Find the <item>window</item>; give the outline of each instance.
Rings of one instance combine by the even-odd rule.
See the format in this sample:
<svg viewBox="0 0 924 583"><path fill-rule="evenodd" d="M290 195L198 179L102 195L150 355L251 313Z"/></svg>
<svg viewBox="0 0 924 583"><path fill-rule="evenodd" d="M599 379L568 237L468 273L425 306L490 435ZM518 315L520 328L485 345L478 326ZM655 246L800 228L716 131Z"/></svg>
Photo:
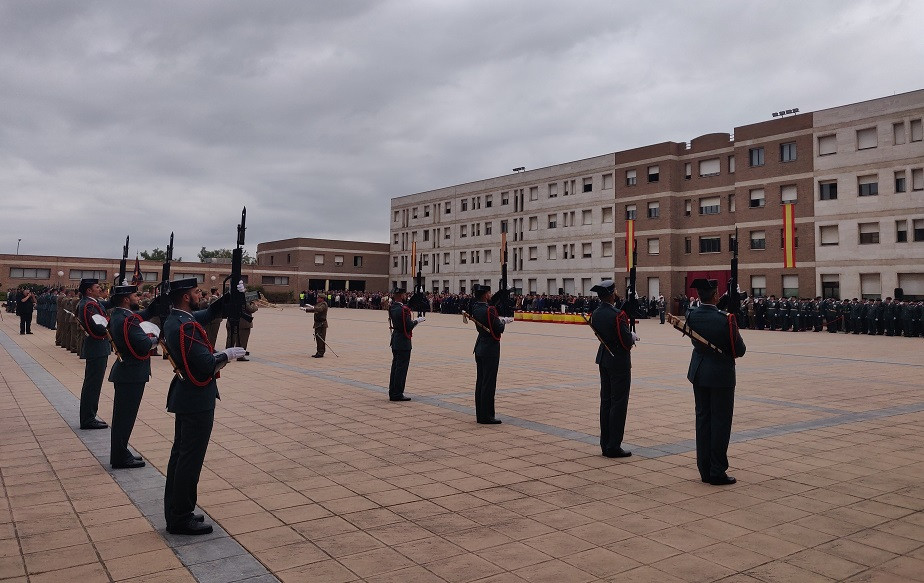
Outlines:
<svg viewBox="0 0 924 583"><path fill-rule="evenodd" d="M911 120L910 126L911 128L911 142L916 142L924 140L924 128L922 128L922 122L921 118L916 120Z"/></svg>
<svg viewBox="0 0 924 583"><path fill-rule="evenodd" d="M720 213L720 197L708 197L700 199L699 212L700 215L712 215Z"/></svg>
<svg viewBox="0 0 924 583"><path fill-rule="evenodd" d="M573 178L572 180L568 180L564 182L564 191L563 195L566 196L576 194L576 182Z"/></svg>
<svg viewBox="0 0 924 583"><path fill-rule="evenodd" d="M625 212L626 220L632 220L636 219L637 212L637 208L635 204L630 205L626 205Z"/></svg>
<svg viewBox="0 0 924 583"><path fill-rule="evenodd" d="M459 230L459 234L460 238L464 238L467 237L468 229L467 225L460 225Z"/></svg>
<svg viewBox="0 0 924 583"><path fill-rule="evenodd" d="M750 191L749 208L761 208L765 206L765 193L764 189L754 189Z"/></svg>
<svg viewBox="0 0 924 583"><path fill-rule="evenodd" d="M796 142L788 142L780 145L780 158L781 162L789 162L797 160L797 153Z"/></svg>
<svg viewBox="0 0 924 583"><path fill-rule="evenodd" d="M288 285L290 279L286 276L262 276L261 281L262 285Z"/></svg>
<svg viewBox="0 0 924 583"><path fill-rule="evenodd" d="M449 265L450 263L450 254L449 252L445 252L444 254L443 252L443 264L445 265Z"/></svg>
<svg viewBox="0 0 924 583"><path fill-rule="evenodd" d="M729 194L728 197L728 204L729 212L735 212L736 210L735 199L735 194Z"/></svg>
<svg viewBox="0 0 924 583"><path fill-rule="evenodd" d="M837 200L837 181L835 180L829 181L819 182L819 200Z"/></svg>
<svg viewBox="0 0 924 583"><path fill-rule="evenodd" d="M633 169L634 170L626 170L626 186L633 186L637 184L637 171Z"/></svg>
<svg viewBox="0 0 924 583"><path fill-rule="evenodd" d="M905 126L904 122L893 123L893 141L894 145L900 145L906 143L906 137Z"/></svg>
<svg viewBox="0 0 924 583"><path fill-rule="evenodd" d="M509 203L509 192L501 192L501 205L508 205Z"/></svg>
<svg viewBox="0 0 924 583"><path fill-rule="evenodd" d="M797 202L797 185L785 185L781 187L781 204L788 204Z"/></svg>
<svg viewBox="0 0 924 583"><path fill-rule="evenodd" d="M699 161L699 177L716 176L720 174L720 159L717 158L710 159Z"/></svg>
<svg viewBox="0 0 924 583"><path fill-rule="evenodd" d="M592 225L592 210L588 209L584 209L586 210L582 210L582 225Z"/></svg>
<svg viewBox="0 0 924 583"><path fill-rule="evenodd" d="M649 238L647 241L647 249L649 255L659 255L659 238Z"/></svg>
<svg viewBox="0 0 924 583"><path fill-rule="evenodd" d="M794 227L794 246L797 250L799 246L798 235L798 227ZM784 233L784 229L779 229L780 237L780 249L783 249L785 244Z"/></svg>
<svg viewBox="0 0 924 583"><path fill-rule="evenodd" d="M394 222L398 222L399 220L399 211L395 210L397 211L394 211L394 216L393 220Z"/></svg>
<svg viewBox="0 0 924 583"><path fill-rule="evenodd" d="M821 246L835 246L839 244L839 232L838 225L825 225L819 226L819 237Z"/></svg>
<svg viewBox="0 0 924 583"><path fill-rule="evenodd" d="M463 212L468 210L468 199L462 199L460 202L460 212Z"/></svg>
<svg viewBox="0 0 924 583"><path fill-rule="evenodd" d="M107 275L106 271L96 270L83 270L71 269L69 272L69 279L74 280L89 278L97 279L101 281L107 281ZM28 271L36 271L34 270L25 270Z"/></svg>
<svg viewBox="0 0 924 583"><path fill-rule="evenodd" d="M547 248L547 258L550 260L556 260L557 258L557 246L555 245L549 245Z"/></svg>
<svg viewBox="0 0 924 583"><path fill-rule="evenodd" d="M341 255L335 255L334 260L334 262L335 266L339 267L343 266L344 262L344 257ZM427 233L425 230L425 237Z"/></svg>
<svg viewBox="0 0 924 583"><path fill-rule="evenodd" d="M538 259L538 247L534 246L532 246L528 248L528 260L530 261L534 261Z"/></svg>
<svg viewBox="0 0 924 583"><path fill-rule="evenodd" d="M322 254L316 254L314 258L314 264L317 265L323 265L324 263L324 255Z"/></svg>
<svg viewBox="0 0 924 583"><path fill-rule="evenodd" d="M451 238L451 234L450 227L444 227L444 240L448 240Z"/></svg>
<svg viewBox="0 0 924 583"><path fill-rule="evenodd" d="M204 283L205 277L204 273L195 274L191 273L177 273L174 277L177 279L184 279L195 278L199 284Z"/></svg>
<svg viewBox="0 0 924 583"><path fill-rule="evenodd" d="M583 191L584 193L588 193L592 192L593 188L593 182L592 178L588 177L587 178L583 178Z"/></svg>
<svg viewBox="0 0 924 583"><path fill-rule="evenodd" d="M717 253L721 252L721 237L699 237L699 253Z"/></svg>
<svg viewBox="0 0 924 583"><path fill-rule="evenodd" d="M472 236L480 236L481 234L481 223L476 223L471 225L471 232Z"/></svg>
<svg viewBox="0 0 924 583"><path fill-rule="evenodd" d="M905 220L897 220L896 223L896 242L899 243L908 242L907 221Z"/></svg>
<svg viewBox="0 0 924 583"><path fill-rule="evenodd" d="M480 263L480 251L476 252L477 251L474 250L470 251L470 256L471 262L472 264L479 263Z"/></svg>
<svg viewBox="0 0 924 583"><path fill-rule="evenodd" d="M657 165L649 166L647 170L648 174L648 183L655 183L659 182L659 178L660 172L658 164Z"/></svg>
<svg viewBox="0 0 924 583"><path fill-rule="evenodd" d="M880 242L879 237L879 222L873 223L859 223L858 227L859 231L859 244L863 245L868 244L877 244Z"/></svg>
<svg viewBox="0 0 924 583"><path fill-rule="evenodd" d="M399 235L400 234L396 233L394 235L393 242L394 246L399 244ZM272 265L273 263L273 256L270 256L271 260L270 264Z"/></svg>
<svg viewBox="0 0 924 583"><path fill-rule="evenodd" d="M451 202L445 202L445 214L450 214L451 212Z"/></svg>
<svg viewBox="0 0 924 583"><path fill-rule="evenodd" d="M659 202L649 202L648 205L647 214L648 218L652 219L654 218L658 218L660 214Z"/></svg>
<svg viewBox="0 0 924 583"><path fill-rule="evenodd" d="M735 157L733 156L729 156L728 159L728 163L729 173L731 174L735 173Z"/></svg>
<svg viewBox="0 0 924 583"><path fill-rule="evenodd" d="M685 216L689 217L692 213L692 202L690 199L686 199L688 200L685 200Z"/></svg>
<svg viewBox="0 0 924 583"><path fill-rule="evenodd" d="M562 251L563 259L575 259L575 244L562 244Z"/></svg>
<svg viewBox="0 0 924 583"><path fill-rule="evenodd" d="M539 196L538 195L538 188L537 186L533 186L529 188L530 201L534 201L538 200Z"/></svg>
<svg viewBox="0 0 924 583"><path fill-rule="evenodd" d="M500 223L501 234L502 233L508 233L508 221L503 219Z"/></svg>
<svg viewBox="0 0 924 583"><path fill-rule="evenodd" d="M270 265L274 265L274 255L270 255ZM396 233L395 238L395 244L399 243L398 242L398 236Z"/></svg>
<svg viewBox="0 0 924 583"><path fill-rule="evenodd" d="M585 258L591 258L592 256L592 247L591 243L582 243L582 257Z"/></svg>
<svg viewBox="0 0 924 583"><path fill-rule="evenodd" d="M826 299L831 298L836 299L840 299L839 278L839 274L821 274L822 297Z"/></svg>
<svg viewBox="0 0 924 583"><path fill-rule="evenodd" d="M782 281L783 297L799 297L799 290L798 275L782 275Z"/></svg>
<svg viewBox="0 0 924 583"><path fill-rule="evenodd" d="M692 177L692 164L688 162L684 164L684 178L688 180Z"/></svg>
<svg viewBox="0 0 924 583"><path fill-rule="evenodd" d="M467 254L464 250L459 253L459 263L462 264L466 264L467 262Z"/></svg>
<svg viewBox="0 0 924 583"><path fill-rule="evenodd" d="M481 202L482 198L479 196L477 197L473 197L472 202L472 208L473 210L477 209L481 209Z"/></svg>
<svg viewBox="0 0 924 583"><path fill-rule="evenodd" d="M692 238L690 237L685 237L684 246L684 250L685 254L691 254L692 252Z"/></svg>
<svg viewBox="0 0 924 583"><path fill-rule="evenodd" d="M751 275L751 292L752 296L757 297L766 297L766 276L762 275Z"/></svg>
<svg viewBox="0 0 924 583"><path fill-rule="evenodd" d="M487 263L491 263L492 261L492 250L488 249L484 251L484 262Z"/></svg>
<svg viewBox="0 0 924 583"><path fill-rule="evenodd" d="M913 240L916 242L920 242L924 241L924 219L913 219Z"/></svg>
<svg viewBox="0 0 924 583"><path fill-rule="evenodd" d="M860 197L869 196L874 196L878 195L878 175L868 175L864 176L858 177L858 194Z"/></svg>
<svg viewBox="0 0 924 583"><path fill-rule="evenodd" d="M877 131L875 127L858 130L856 131L857 149L860 150L875 148L878 146L878 140Z"/></svg>
<svg viewBox="0 0 924 583"><path fill-rule="evenodd" d="M762 230L758 231L750 231L750 249L755 250L762 250L766 249L766 235L765 231Z"/></svg>
<svg viewBox="0 0 924 583"><path fill-rule="evenodd" d="M912 169L911 173L912 175L912 190L917 191L924 190L924 169L920 168L916 169Z"/></svg>
<svg viewBox="0 0 924 583"><path fill-rule="evenodd" d="M534 216L529 218L529 231L534 231L538 230L538 217Z"/></svg>
<svg viewBox="0 0 924 583"><path fill-rule="evenodd" d="M818 152L819 156L836 154L837 150L836 141L836 135L818 136Z"/></svg>
<svg viewBox="0 0 924 583"><path fill-rule="evenodd" d="M868 299L881 299L881 279L879 273L860 273L860 284L861 298L865 300Z"/></svg>
<svg viewBox="0 0 924 583"><path fill-rule="evenodd" d="M418 207L413 207L412 212L412 217L413 219L417 219L418 217Z"/></svg>
<svg viewBox="0 0 924 583"><path fill-rule="evenodd" d="M430 239L430 230L428 229L423 231L423 240L424 242L428 242Z"/></svg>
<svg viewBox="0 0 924 583"><path fill-rule="evenodd" d="M426 205L424 208L424 217L430 217L430 205Z"/></svg>
<svg viewBox="0 0 924 583"><path fill-rule="evenodd" d="M354 255L353 260L353 266L356 267L362 267L363 265L363 256L359 255Z"/></svg>
<svg viewBox="0 0 924 583"><path fill-rule="evenodd" d="M906 192L906 174L904 170L900 171L896 171L894 174L895 186L895 193L899 193Z"/></svg>
<svg viewBox="0 0 924 583"><path fill-rule="evenodd" d="M491 208L493 204L493 195L486 195L485 198L485 208Z"/></svg>
<svg viewBox="0 0 924 583"><path fill-rule="evenodd" d="M603 188L604 190L613 188L613 174L609 173L603 175Z"/></svg>
<svg viewBox="0 0 924 583"><path fill-rule="evenodd" d="M761 166L764 165L764 150L763 146L758 148L753 148L749 149L749 162L751 167Z"/></svg>
<svg viewBox="0 0 924 583"><path fill-rule="evenodd" d="M548 185L548 198L554 198L558 196L558 184L556 183L551 183L549 184Z"/></svg>
<svg viewBox="0 0 924 583"><path fill-rule="evenodd" d="M491 235L493 230L493 222L484 222L484 234L487 235Z"/></svg>
<svg viewBox="0 0 924 583"><path fill-rule="evenodd" d="M613 207L602 207L602 223L613 223Z"/></svg>
<svg viewBox="0 0 924 583"><path fill-rule="evenodd" d="M601 245L601 255L604 257L611 257L613 254L613 241L603 241Z"/></svg>
<svg viewBox="0 0 924 583"><path fill-rule="evenodd" d="M548 229L552 229L556 228L557 224L557 213L555 214L549 214L548 217Z"/></svg>

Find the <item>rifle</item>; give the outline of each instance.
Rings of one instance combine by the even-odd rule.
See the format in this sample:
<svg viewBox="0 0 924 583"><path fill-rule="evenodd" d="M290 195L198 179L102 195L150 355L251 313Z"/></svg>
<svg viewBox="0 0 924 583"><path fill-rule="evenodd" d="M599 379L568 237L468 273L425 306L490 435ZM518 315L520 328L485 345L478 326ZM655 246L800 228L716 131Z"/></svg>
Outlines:
<svg viewBox="0 0 924 583"><path fill-rule="evenodd" d="M667 322L683 334L698 342L702 345L712 350L721 355L726 355L725 351L709 341L700 334L691 328L677 316L672 314L666 314Z"/></svg>
<svg viewBox="0 0 924 583"><path fill-rule="evenodd" d="M740 312L741 296L738 290L738 229L736 226L734 242L731 244L733 256L731 262L731 273L726 294L721 298L717 304L718 308L732 314L737 318Z"/></svg>
<svg viewBox="0 0 924 583"><path fill-rule="evenodd" d="M123 248L123 253L122 258L120 262L119 273L114 282L114 286L124 285L126 280L127 259L128 255L129 245L129 236L126 236L126 240L125 244Z"/></svg>
<svg viewBox="0 0 924 583"><path fill-rule="evenodd" d="M634 224L632 229L633 241L632 252L631 254L632 260L629 272L629 282L627 292L627 298L623 306L623 310L628 314L630 321L630 331L636 332L636 318L638 310L638 301L636 293L636 279L637 275L636 271L637 257L638 256L636 242L634 238Z"/></svg>
<svg viewBox="0 0 924 583"><path fill-rule="evenodd" d="M506 233L502 232L502 237L500 254L501 268L501 275L498 291L493 294L489 302L497 309L499 315L503 317L514 317L515 313L515 306L511 296L511 291L508 287L507 278L507 246Z"/></svg>
<svg viewBox="0 0 924 583"><path fill-rule="evenodd" d="M423 253L418 259L416 252L416 242L412 242L412 265L417 262L417 272L415 278L414 292L408 301L408 306L413 310L426 313L429 309L429 302L426 297L422 276L422 261Z"/></svg>
<svg viewBox="0 0 924 583"><path fill-rule="evenodd" d="M587 325L590 327L597 339L604 348L609 352L611 356L616 357L613 351L600 335L593 325L592 320L585 316L583 312L580 315Z"/></svg>
<svg viewBox="0 0 924 583"><path fill-rule="evenodd" d="M161 320L161 328L163 328L163 323L169 315L171 307L169 301L169 288L171 264L173 256L174 233L171 232L169 243L166 249L165 260L162 266L162 275L161 282L158 287L157 297L159 298L158 314Z"/></svg>
<svg viewBox="0 0 924 583"><path fill-rule="evenodd" d="M227 319L232 346L239 346L239 327L241 317L250 322L253 318L244 312L244 307L246 302L245 293L238 290L237 286L242 279L243 246L245 242L245 235L246 207L242 209L241 221L237 227L237 238L236 247L232 252L232 261L231 274L223 281L223 288L228 284L224 291L230 294L230 300L223 305L223 317Z"/></svg>

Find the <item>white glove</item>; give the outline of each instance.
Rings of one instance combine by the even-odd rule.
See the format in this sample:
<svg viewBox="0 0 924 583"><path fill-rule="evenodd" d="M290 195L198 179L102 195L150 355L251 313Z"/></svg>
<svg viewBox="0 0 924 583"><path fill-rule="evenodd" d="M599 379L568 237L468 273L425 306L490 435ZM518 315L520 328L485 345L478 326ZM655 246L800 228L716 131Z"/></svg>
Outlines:
<svg viewBox="0 0 924 583"><path fill-rule="evenodd" d="M500 320L506 324L507 324L511 323L515 321L515 318L511 317L504 317Z"/></svg>
<svg viewBox="0 0 924 583"><path fill-rule="evenodd" d="M226 356L229 361L245 356L246 352L245 348L239 347L231 347L222 351Z"/></svg>
<svg viewBox="0 0 924 583"><path fill-rule="evenodd" d="M244 293L246 292L246 288L243 281L242 280L238 283L237 287L237 291Z"/></svg>
<svg viewBox="0 0 924 583"><path fill-rule="evenodd" d="M426 317L422 316L414 320L415 323L420 323L426 321Z"/></svg>
<svg viewBox="0 0 924 583"><path fill-rule="evenodd" d="M157 325L147 321L143 321L140 325L141 329L148 335L154 337L159 337L160 333L160 329Z"/></svg>
<svg viewBox="0 0 924 583"><path fill-rule="evenodd" d="M100 314L94 314L91 319L96 324L104 327L108 326L108 319L104 316Z"/></svg>
<svg viewBox="0 0 924 583"><path fill-rule="evenodd" d="M632 338L634 342L639 342L640 340L640 338L637 333L633 331L632 333L631 331Z"/></svg>
<svg viewBox="0 0 924 583"><path fill-rule="evenodd" d="M307 311L313 309L314 307L314 306L310 304L306 304L306 305L305 309L307 313Z"/></svg>

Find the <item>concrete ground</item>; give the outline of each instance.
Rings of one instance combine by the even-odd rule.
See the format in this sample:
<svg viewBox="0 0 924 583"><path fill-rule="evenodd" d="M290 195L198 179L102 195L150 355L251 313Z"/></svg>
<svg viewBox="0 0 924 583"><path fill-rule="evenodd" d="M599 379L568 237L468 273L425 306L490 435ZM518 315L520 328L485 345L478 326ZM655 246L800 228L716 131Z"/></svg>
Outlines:
<svg viewBox="0 0 924 583"><path fill-rule="evenodd" d="M0 581L140 581L470 582L725 581L729 582L924 581L924 362L921 339L744 330L748 353L740 362L729 470L740 482L724 488L700 483L693 448L693 397L685 377L691 344L671 327L649 320L638 323L642 343L633 352L633 377L625 444L635 454L629 459L603 459L597 444L599 389L594 337L585 326L515 322L504 335L496 405L502 426L481 426L473 421L474 329L458 316L432 315L415 330L406 404L388 402L386 392L390 361L386 312L331 309L328 341L339 356L311 360L310 316L288 307L258 311L250 343L251 363L231 363L222 373L216 423L199 487L201 507L218 529L207 538L166 535L161 512L163 479L172 439L173 418L163 410L172 370L156 358L131 443L149 464L145 469L111 471L108 466L108 431L74 430L84 363L54 344L54 332L34 325L32 336L18 335L18 319L6 313L0 332ZM100 417L111 419L112 384L104 383Z"/></svg>

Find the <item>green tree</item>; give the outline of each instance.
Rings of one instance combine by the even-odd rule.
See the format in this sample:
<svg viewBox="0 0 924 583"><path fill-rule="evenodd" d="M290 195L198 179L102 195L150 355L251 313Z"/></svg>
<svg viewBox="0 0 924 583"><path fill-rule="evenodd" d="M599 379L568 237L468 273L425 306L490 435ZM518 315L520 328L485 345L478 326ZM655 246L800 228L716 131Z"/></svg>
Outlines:
<svg viewBox="0 0 924 583"><path fill-rule="evenodd" d="M233 249L221 249L209 250L203 246L198 254L199 261L204 263L207 259L218 258L222 258L231 259L232 257ZM255 259L249 255L249 251L243 249L242 264L255 264Z"/></svg>
<svg viewBox="0 0 924 583"><path fill-rule="evenodd" d="M149 260L158 261L162 262L166 260L166 250L163 250L156 246L151 252L145 250L140 252L140 257L145 260ZM182 261L182 257L176 258L175 256L174 261Z"/></svg>

